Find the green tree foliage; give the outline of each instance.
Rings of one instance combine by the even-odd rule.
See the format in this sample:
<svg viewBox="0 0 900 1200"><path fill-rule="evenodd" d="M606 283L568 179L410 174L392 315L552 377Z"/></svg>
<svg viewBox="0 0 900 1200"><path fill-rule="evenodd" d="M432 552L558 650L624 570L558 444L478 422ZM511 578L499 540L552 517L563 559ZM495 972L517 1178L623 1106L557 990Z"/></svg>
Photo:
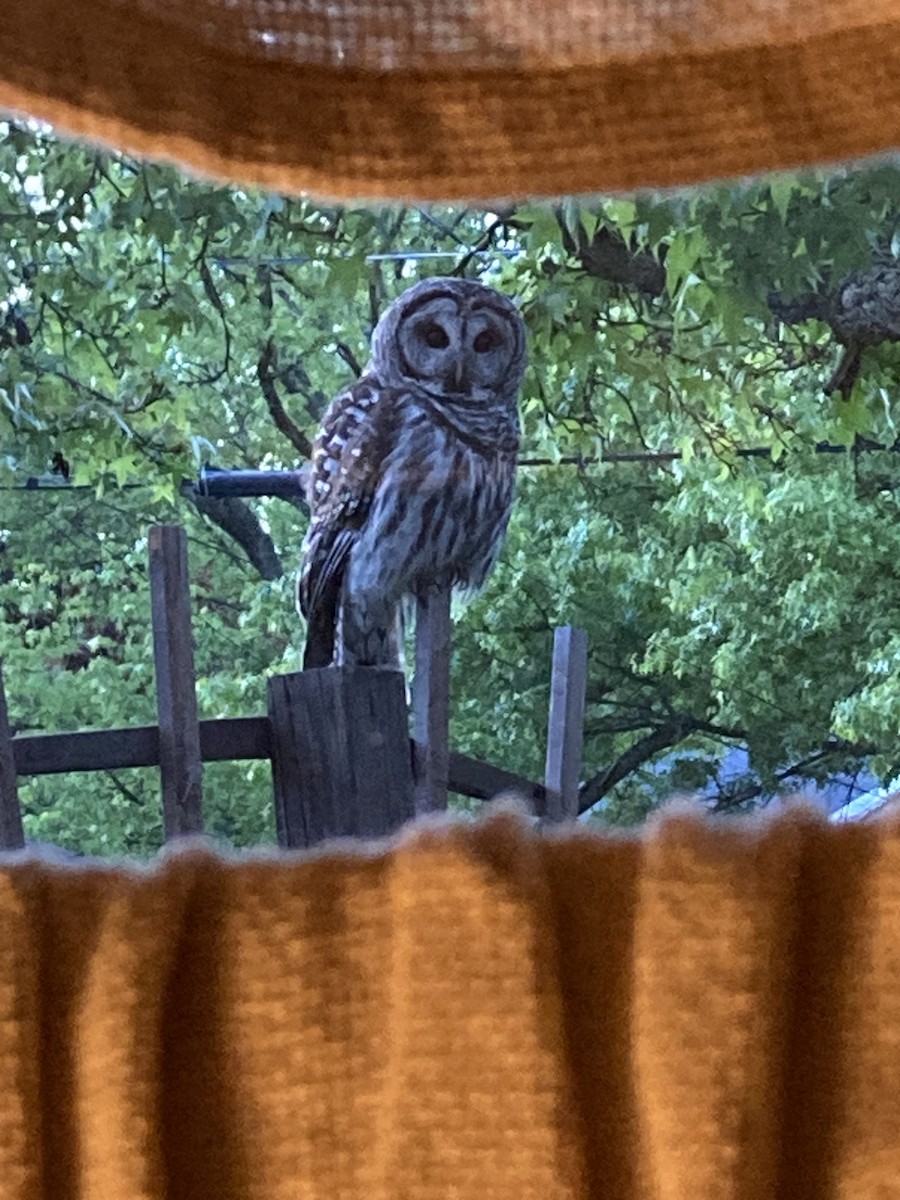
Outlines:
<svg viewBox="0 0 900 1200"><path fill-rule="evenodd" d="M285 500L210 501L189 485L201 466L296 468L330 396L361 368L374 320L392 297L422 274L455 273L481 277L518 298L530 329L532 358L522 402L524 437L520 497L503 561L483 594L459 605L454 661L454 740L460 748L536 777L542 770L552 626L573 621L588 628L591 648L584 797L613 822L639 819L672 789L708 786L721 809L746 808L805 779L866 768L887 781L900 767L898 454L896 426L900 328L900 170L891 164L673 195L483 210L335 207L198 183L168 168L69 146L39 127L4 124L0 147L0 572L0 641L15 726L24 731L113 726L154 720L145 530L154 521L182 521L189 531L202 716L262 712L268 673L296 668L303 632L293 607L293 579L307 514ZM162 836L156 773L136 771L30 780L22 784L29 834L97 852L152 850ZM214 832L241 845L273 836L267 767L240 763L206 768L206 811ZM723 751L744 744L750 755L745 778L719 781ZM34 476L47 490L21 489ZM817 453L818 442L847 452Z"/></svg>

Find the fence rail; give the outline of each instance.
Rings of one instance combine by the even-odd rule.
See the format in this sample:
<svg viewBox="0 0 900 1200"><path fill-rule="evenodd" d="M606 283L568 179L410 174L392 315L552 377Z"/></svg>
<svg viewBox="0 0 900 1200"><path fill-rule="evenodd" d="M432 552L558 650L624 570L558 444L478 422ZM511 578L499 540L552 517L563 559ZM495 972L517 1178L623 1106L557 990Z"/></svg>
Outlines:
<svg viewBox="0 0 900 1200"><path fill-rule="evenodd" d="M106 730L88 730L51 734L23 734L11 738L12 758L18 777L22 777L160 766L159 726L147 725ZM272 736L269 718L264 715L200 720L200 754L203 762L272 760ZM540 808L546 797L546 786L485 761L451 750L449 758L449 790L455 794L478 800L489 800L501 793L516 792ZM414 775L419 777L420 756L416 742L410 738L410 752Z"/></svg>

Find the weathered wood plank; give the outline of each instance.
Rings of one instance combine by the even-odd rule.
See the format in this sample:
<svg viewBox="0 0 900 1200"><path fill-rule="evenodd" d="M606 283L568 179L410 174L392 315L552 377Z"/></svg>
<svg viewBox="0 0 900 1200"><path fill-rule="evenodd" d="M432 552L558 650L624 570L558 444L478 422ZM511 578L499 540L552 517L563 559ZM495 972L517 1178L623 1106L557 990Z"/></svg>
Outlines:
<svg viewBox="0 0 900 1200"><path fill-rule="evenodd" d="M107 730L91 730L51 734L20 735L11 740L18 776L40 775L159 766L159 734L157 725ZM271 754L268 717L263 716L202 720L199 724L201 756L204 762L269 759Z"/></svg>
<svg viewBox="0 0 900 1200"><path fill-rule="evenodd" d="M543 784L537 783L507 770L452 750L449 757L449 789L457 794L487 801L491 800L502 794L514 793L533 804L535 812L543 812L546 801L546 790Z"/></svg>
<svg viewBox="0 0 900 1200"><path fill-rule="evenodd" d="M15 767L19 777L159 766L158 728L154 725L106 730L90 730L52 734L19 735L12 739ZM271 757L270 723L268 716L200 720L201 754L204 762L265 760ZM504 792L516 792L542 809L546 792L543 785L491 764L452 750L449 757L449 789L455 793L487 801Z"/></svg>
<svg viewBox="0 0 900 1200"><path fill-rule="evenodd" d="M159 751L165 836L167 840L202 830L202 766L195 682L186 533L181 526L151 526L149 537L149 557L152 617L159 733Z"/></svg>
<svg viewBox="0 0 900 1200"><path fill-rule="evenodd" d="M273 779L279 844L286 847L307 847L335 837L377 837L393 832L414 815L413 782L404 678L400 672L375 668L343 668L331 667L272 677L269 681L269 717L271 730Z"/></svg>
<svg viewBox="0 0 900 1200"><path fill-rule="evenodd" d="M416 812L440 811L447 808L449 761L450 666L452 631L450 589L431 589L418 599L416 613L415 672L413 684L413 737L416 744L415 764L416 772Z"/></svg>
<svg viewBox="0 0 900 1200"><path fill-rule="evenodd" d="M271 755L270 723L266 716L226 718L199 721L201 754L204 762L269 759Z"/></svg>
<svg viewBox="0 0 900 1200"><path fill-rule="evenodd" d="M12 741L18 775L25 776L108 770L159 765L158 730L156 725L108 730L89 730L51 734L37 734L19 735Z"/></svg>
<svg viewBox="0 0 900 1200"><path fill-rule="evenodd" d="M587 633L583 630L569 626L555 629L545 774L546 804L542 815L548 823L576 819L579 811L578 793L583 751L583 734L587 670Z"/></svg>
<svg viewBox="0 0 900 1200"><path fill-rule="evenodd" d="M3 680L3 665L0 659L0 850L14 850L23 848L25 843L21 811L18 794L16 765Z"/></svg>

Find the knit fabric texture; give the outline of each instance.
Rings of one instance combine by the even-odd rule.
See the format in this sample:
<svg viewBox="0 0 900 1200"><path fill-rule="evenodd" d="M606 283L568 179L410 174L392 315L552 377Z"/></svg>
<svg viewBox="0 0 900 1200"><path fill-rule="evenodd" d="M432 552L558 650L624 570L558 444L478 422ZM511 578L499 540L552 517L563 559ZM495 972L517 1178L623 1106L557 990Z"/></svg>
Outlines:
<svg viewBox="0 0 900 1200"><path fill-rule="evenodd" d="M0 869L0 1192L5 1200L387 1200L548 1200L610 1196L620 1200L872 1200L897 1194L900 1167L900 824L894 819L835 827L804 811L749 824L673 814L641 836L614 838L575 832L541 837L508 813L481 823L415 830L384 849L225 860L206 848L183 849L147 871L4 861Z"/></svg>
<svg viewBox="0 0 900 1200"><path fill-rule="evenodd" d="M868 154L900 145L900 0L471 0L191 0L5 0L0 28L0 107L28 112L75 134L190 165L205 172L288 191L361 198L468 199L578 193L685 183Z"/></svg>

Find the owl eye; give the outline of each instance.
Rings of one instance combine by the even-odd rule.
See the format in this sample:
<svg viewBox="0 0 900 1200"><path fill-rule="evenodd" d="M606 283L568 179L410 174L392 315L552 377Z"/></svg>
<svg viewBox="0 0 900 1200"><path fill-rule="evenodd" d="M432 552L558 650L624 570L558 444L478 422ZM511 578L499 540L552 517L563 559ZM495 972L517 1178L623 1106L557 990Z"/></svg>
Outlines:
<svg viewBox="0 0 900 1200"><path fill-rule="evenodd" d="M501 337L497 331L489 328L481 331L476 336L473 342L473 347L477 354L486 353L493 349L497 348L501 343Z"/></svg>
<svg viewBox="0 0 900 1200"><path fill-rule="evenodd" d="M420 335L428 347L435 349L443 349L449 346L450 340L446 332L441 326L433 322L425 325L421 330Z"/></svg>

